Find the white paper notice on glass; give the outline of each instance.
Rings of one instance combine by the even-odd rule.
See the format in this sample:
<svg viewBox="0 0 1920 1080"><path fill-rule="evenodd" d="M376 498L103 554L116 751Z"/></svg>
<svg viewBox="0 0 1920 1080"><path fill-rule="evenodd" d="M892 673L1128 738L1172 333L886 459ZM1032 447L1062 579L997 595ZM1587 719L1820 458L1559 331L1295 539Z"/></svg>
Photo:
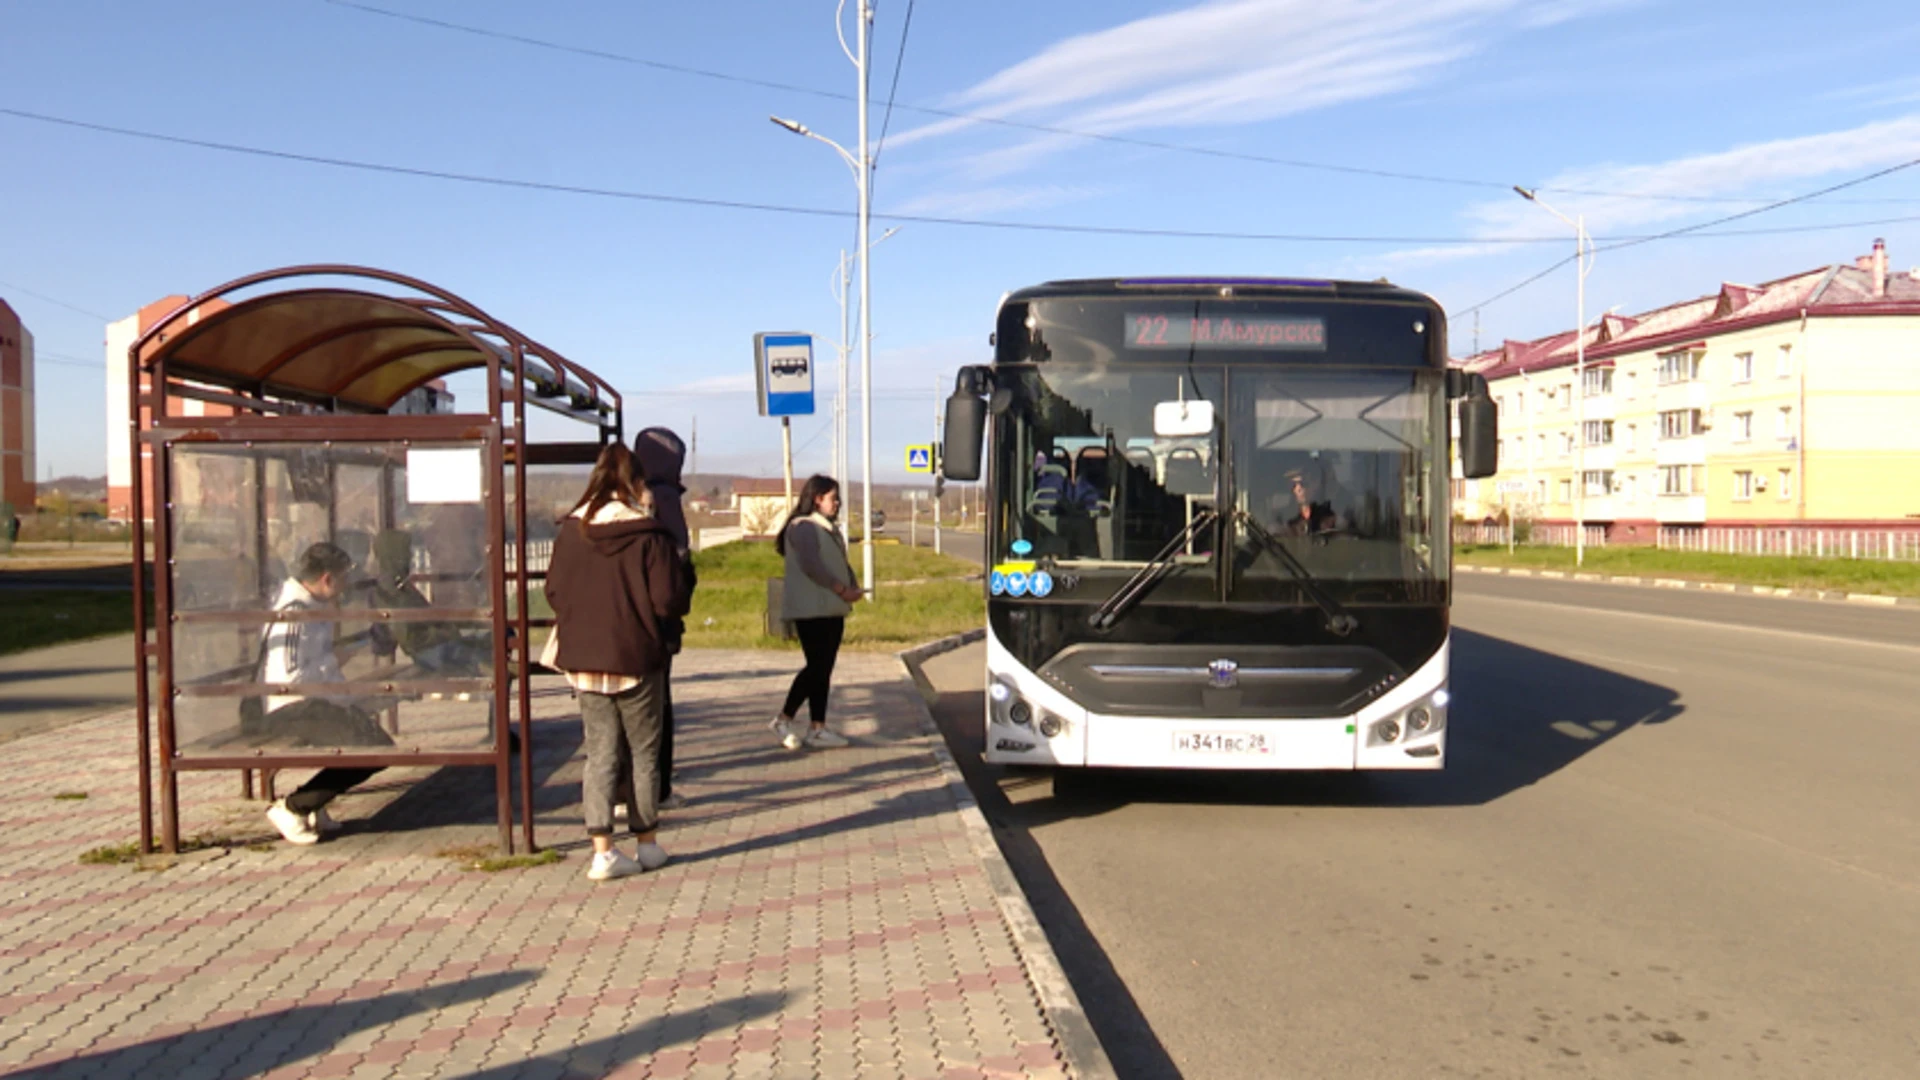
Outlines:
<svg viewBox="0 0 1920 1080"><path fill-rule="evenodd" d="M448 449L409 449L407 453L407 497L411 504L479 503L482 497L482 449L475 447Z"/></svg>

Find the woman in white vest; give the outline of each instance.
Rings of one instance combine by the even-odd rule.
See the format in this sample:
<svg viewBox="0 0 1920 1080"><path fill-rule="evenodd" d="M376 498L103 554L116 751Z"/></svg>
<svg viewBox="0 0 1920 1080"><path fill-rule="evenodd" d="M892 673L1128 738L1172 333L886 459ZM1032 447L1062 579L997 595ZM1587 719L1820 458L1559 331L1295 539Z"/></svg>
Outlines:
<svg viewBox="0 0 1920 1080"><path fill-rule="evenodd" d="M844 632L845 619L863 592L856 586L843 541L834 524L840 507L839 485L833 478L817 474L806 481L774 544L785 560L781 618L793 624L805 657L805 666L794 678L784 706L770 725L787 749L843 747L847 741L826 727L831 678ZM803 700L809 707L810 730L803 736L794 729L795 716Z"/></svg>

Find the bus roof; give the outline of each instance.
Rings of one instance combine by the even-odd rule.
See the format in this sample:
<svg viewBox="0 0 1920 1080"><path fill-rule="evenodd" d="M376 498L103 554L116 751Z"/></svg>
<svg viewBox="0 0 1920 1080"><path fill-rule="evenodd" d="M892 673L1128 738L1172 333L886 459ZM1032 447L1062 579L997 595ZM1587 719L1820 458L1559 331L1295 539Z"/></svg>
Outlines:
<svg viewBox="0 0 1920 1080"><path fill-rule="evenodd" d="M1176 277L1101 278L1054 281L1013 291L1004 299L1007 303L1049 298L1136 295L1185 296L1218 296L1223 288L1231 288L1236 296L1317 296L1344 299L1401 302L1437 306L1435 300L1422 293L1383 281L1361 282L1285 278L1184 276Z"/></svg>

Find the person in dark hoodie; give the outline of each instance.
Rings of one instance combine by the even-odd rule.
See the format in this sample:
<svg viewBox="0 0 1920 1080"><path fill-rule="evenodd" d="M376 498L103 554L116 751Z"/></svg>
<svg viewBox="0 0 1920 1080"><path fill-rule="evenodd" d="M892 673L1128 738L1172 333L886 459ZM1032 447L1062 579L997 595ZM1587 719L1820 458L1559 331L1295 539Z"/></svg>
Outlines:
<svg viewBox="0 0 1920 1080"><path fill-rule="evenodd" d="M654 426L636 434L633 453L651 501L654 517L673 536L685 593L690 600L698 581L691 559L690 536L681 500L685 490L681 477L687 449L678 435L669 429ZM675 618L665 623L669 660L663 692L663 722L655 773L657 780L657 806L661 809L679 809L686 805L685 799L671 791L674 721L671 687L671 657L680 651L684 635L684 618ZM615 804L632 818L632 800L624 782ZM630 774L626 762L630 751L623 741L621 777Z"/></svg>
<svg viewBox="0 0 1920 1080"><path fill-rule="evenodd" d="M583 777L583 807L594 854L587 871L591 880L607 880L661 867L669 857L656 841L657 817L655 763L662 726L669 623L687 614L687 596L672 533L653 515L642 477L636 477L632 452L619 443L602 450L580 502L559 524L545 589L556 618L556 667L565 672L580 701L588 757ZM639 843L631 859L613 845L613 812L621 738L631 747L629 823Z"/></svg>

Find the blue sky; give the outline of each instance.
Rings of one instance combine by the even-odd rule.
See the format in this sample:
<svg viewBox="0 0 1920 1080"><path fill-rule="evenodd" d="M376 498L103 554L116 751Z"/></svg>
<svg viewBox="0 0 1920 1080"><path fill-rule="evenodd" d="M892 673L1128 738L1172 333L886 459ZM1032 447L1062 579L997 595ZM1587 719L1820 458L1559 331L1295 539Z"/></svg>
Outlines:
<svg viewBox="0 0 1920 1080"><path fill-rule="evenodd" d="M1289 161L1442 178L1428 182L1113 143L950 119L896 107L876 175L876 212L1144 229L1381 238L1327 242L1090 235L910 224L874 253L876 463L896 479L901 446L929 435L936 380L985 355L994 306L1003 291L1059 277L1179 273L1392 277L1461 312L1570 252L1570 230L1499 185L1525 183L1605 239L1681 228L1920 158L1920 19L1909 4L1759 5L1708 0L1056 0L917 1L899 82L898 104ZM703 469L777 473L778 425L752 415L749 341L756 330L801 329L838 336L830 278L852 221L502 189L157 144L0 115L0 289L38 338L41 472L104 473L102 322L149 301L273 266L328 260L385 266L450 287L631 391L629 418L683 429L699 415ZM852 146L856 139L851 101L682 74L400 20L320 0L13 3L0 4L0 109L307 154L561 184L850 211L853 181L832 151L767 123L777 112ZM375 7L568 45L851 95L855 77L836 41L831 0L669 4L368 0ZM1918 221L1920 185L1919 167L1721 229L1848 228L1678 239L1600 255L1589 282L1589 312L1645 309L1736 282L1754 283L1863 254L1883 235L1898 270L1920 264ZM1538 336L1572 324L1571 267L1479 311L1481 343ZM874 95L886 97L908 2L883 0L876 17ZM826 412L794 424L801 470L827 465ZM1454 352L1472 348L1473 315L1455 315Z"/></svg>

